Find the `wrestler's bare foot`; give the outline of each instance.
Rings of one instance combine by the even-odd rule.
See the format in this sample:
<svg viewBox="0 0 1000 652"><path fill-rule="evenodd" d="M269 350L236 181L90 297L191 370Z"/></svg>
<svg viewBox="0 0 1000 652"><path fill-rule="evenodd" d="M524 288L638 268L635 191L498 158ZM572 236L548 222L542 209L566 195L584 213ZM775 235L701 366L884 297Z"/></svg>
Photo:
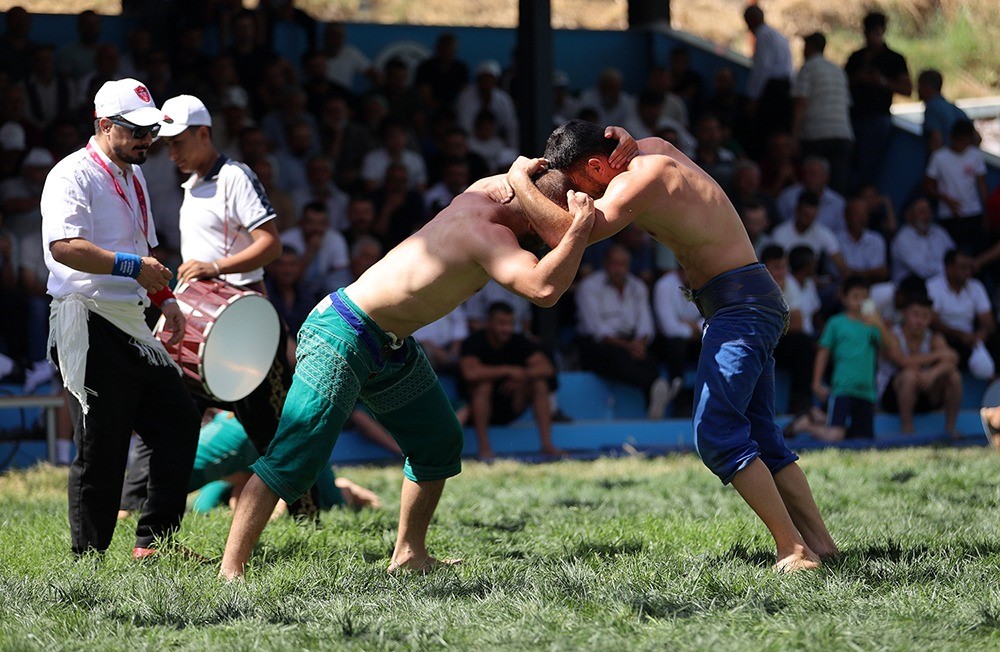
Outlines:
<svg viewBox="0 0 1000 652"><path fill-rule="evenodd" d="M368 508L377 509L381 507L381 502L377 494L370 490L361 486L346 478L338 477L335 481L335 485L341 490L346 504L350 507L356 509Z"/></svg>
<svg viewBox="0 0 1000 652"><path fill-rule="evenodd" d="M807 548L800 548L790 554L783 556L779 556L777 563L772 568L773 571L785 573L795 572L803 570L812 570L820 567L821 563L819 558L812 551Z"/></svg>
<svg viewBox="0 0 1000 652"><path fill-rule="evenodd" d="M269 521L274 521L282 516L287 513L288 509L287 503L283 500L279 499L274 508L269 518Z"/></svg>
<svg viewBox="0 0 1000 652"><path fill-rule="evenodd" d="M462 559L447 559L439 560L431 556L427 556L422 558L414 556L407 558L393 559L387 569L387 574L394 574L404 572L416 572L420 574L427 574L443 566L454 566L462 563Z"/></svg>

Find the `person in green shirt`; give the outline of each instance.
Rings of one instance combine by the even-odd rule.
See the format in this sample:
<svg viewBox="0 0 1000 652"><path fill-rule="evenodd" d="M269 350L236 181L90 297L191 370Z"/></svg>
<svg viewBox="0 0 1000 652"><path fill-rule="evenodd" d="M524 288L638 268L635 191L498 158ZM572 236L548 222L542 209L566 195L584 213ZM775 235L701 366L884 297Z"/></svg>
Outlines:
<svg viewBox="0 0 1000 652"><path fill-rule="evenodd" d="M869 295L869 283L861 276L849 276L842 282L841 297L845 310L829 319L823 330L814 364L812 386L813 392L820 401L828 402L828 417L826 426L810 428L809 432L818 439L829 442L839 442L846 438L873 438L876 394L876 365L879 348L892 345L893 339L887 336L886 328ZM828 363L832 360L833 368L830 388L823 383Z"/></svg>

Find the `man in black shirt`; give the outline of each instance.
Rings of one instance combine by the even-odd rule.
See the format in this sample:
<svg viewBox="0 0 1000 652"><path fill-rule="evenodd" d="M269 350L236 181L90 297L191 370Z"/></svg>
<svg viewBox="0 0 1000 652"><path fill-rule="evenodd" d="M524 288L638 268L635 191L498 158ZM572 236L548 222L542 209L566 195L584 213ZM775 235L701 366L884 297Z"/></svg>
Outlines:
<svg viewBox="0 0 1000 652"><path fill-rule="evenodd" d="M550 399L550 383L554 380L555 370L550 360L537 345L523 335L514 332L514 312L509 304L498 302L490 305L484 330L474 333L463 342L460 360L460 393L470 401L473 426L476 431L479 448L478 457L485 460L494 457L488 434L489 424L504 425L511 422L523 413L531 402L540 436L542 453L548 455L563 454L552 442L551 435L552 413Z"/></svg>
<svg viewBox="0 0 1000 652"><path fill-rule="evenodd" d="M851 115L855 137L855 169L858 183L862 184L877 181L883 155L891 133L890 107L895 93L908 96L912 93L912 84L905 57L887 47L884 40L887 21L885 14L873 12L866 15L863 23L866 46L850 55L844 69L848 77L852 99Z"/></svg>

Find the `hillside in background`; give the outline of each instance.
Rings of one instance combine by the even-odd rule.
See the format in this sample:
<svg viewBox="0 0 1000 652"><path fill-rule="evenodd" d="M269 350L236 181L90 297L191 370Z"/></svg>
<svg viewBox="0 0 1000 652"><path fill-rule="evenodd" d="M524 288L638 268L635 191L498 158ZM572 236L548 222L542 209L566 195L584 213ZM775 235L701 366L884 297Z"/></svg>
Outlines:
<svg viewBox="0 0 1000 652"><path fill-rule="evenodd" d="M875 6L890 16L888 43L907 57L913 76L926 67L937 67L945 75L945 95L954 98L1000 95L1000 0L849 0L759 0L769 23L791 38L796 58L801 59L801 36L816 30L824 31L829 39L828 56L839 63L861 45L860 18ZM364 22L513 27L517 23L517 0L494 0L488 3L477 0L296 0L296 4L320 20L339 20ZM672 0L673 26L745 55L751 51L741 14L746 0ZM627 0L552 0L553 25L560 28L623 29L627 26ZM90 7L104 13L120 13L121 5L118 1L75 0L0 0L0 10L20 3L37 13L74 13ZM258 0L244 0L248 6L255 6Z"/></svg>

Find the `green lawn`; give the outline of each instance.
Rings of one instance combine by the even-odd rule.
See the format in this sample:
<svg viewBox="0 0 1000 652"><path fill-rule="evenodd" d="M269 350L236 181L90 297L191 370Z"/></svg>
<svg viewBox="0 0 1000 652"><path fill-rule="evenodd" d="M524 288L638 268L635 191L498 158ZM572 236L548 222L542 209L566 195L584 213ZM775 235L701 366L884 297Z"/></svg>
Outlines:
<svg viewBox="0 0 1000 652"><path fill-rule="evenodd" d="M138 565L129 558L132 523L122 524L105 559L70 560L65 509L65 470L48 468L0 476L0 649L262 649L539 649L558 650L789 649L1000 650L1000 458L989 449L810 452L802 462L844 558L815 572L782 577L768 570L773 556L769 535L731 489L724 489L694 456L531 465L471 463L447 488L430 535L432 550L440 556L462 556L465 565L426 576L387 577L384 572L394 540L399 472L395 469L350 469L344 474L377 490L388 505L378 512L324 514L319 529L285 520L270 524L255 552L246 582L226 586L215 578L216 568L172 557ZM229 514L222 510L185 519L181 541L202 552L220 555L228 528Z"/></svg>

